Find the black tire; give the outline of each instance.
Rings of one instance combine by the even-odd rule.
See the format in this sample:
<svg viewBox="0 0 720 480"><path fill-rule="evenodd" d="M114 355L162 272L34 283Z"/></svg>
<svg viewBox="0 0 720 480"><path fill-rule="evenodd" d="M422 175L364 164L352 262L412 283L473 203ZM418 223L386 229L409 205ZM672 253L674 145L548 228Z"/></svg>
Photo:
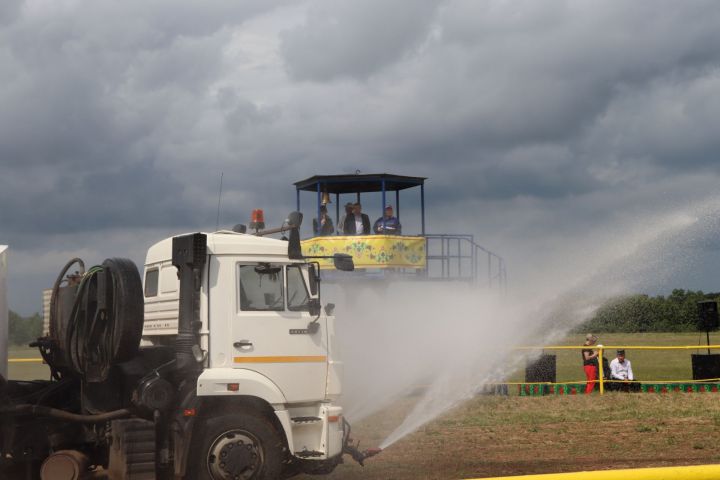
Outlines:
<svg viewBox="0 0 720 480"><path fill-rule="evenodd" d="M113 304L114 334L115 340L112 353L113 363L118 363L130 360L136 356L138 352L143 329L144 317L144 299L141 279L137 267L131 260L123 258L109 258L104 261L102 266L111 270L116 297Z"/></svg>
<svg viewBox="0 0 720 480"><path fill-rule="evenodd" d="M281 436L267 419L258 414L239 413L215 417L207 420L193 445L188 463L190 475L185 478L196 480L275 480L281 478L284 456L284 442Z"/></svg>
<svg viewBox="0 0 720 480"><path fill-rule="evenodd" d="M104 261L102 265L105 274L100 276L100 270L92 269L85 275L75 296L72 311L67 326L66 332L60 332L59 336L64 337L64 355L68 358L70 367L75 373L92 382L101 382L107 379L111 366L134 358L138 353L143 327L144 301L141 280L136 266L132 261L120 258L111 258ZM105 281L100 283L101 277ZM99 317L102 321L96 322Z"/></svg>

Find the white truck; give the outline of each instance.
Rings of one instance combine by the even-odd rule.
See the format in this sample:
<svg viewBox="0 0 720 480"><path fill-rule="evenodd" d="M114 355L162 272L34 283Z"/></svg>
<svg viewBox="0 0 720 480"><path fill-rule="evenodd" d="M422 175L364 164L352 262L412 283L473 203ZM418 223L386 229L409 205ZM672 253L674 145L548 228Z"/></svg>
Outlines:
<svg viewBox="0 0 720 480"><path fill-rule="evenodd" d="M112 258L86 272L80 259L72 259L54 283L49 336L36 342L53 375L51 381L6 381L0 375L0 477L64 480L91 478L126 479L179 479L206 480L286 478L298 473L330 473L347 452L360 462L378 451L360 452L350 444L349 427L337 402L341 389L342 365L334 349L333 304L321 308L319 266L301 253L298 230L302 216L294 212L282 228L261 233L290 232L288 241L228 231L182 235L160 241L148 249L143 282L131 261ZM352 258L336 255L336 268L352 270ZM72 265L80 265L79 273L66 275Z"/></svg>

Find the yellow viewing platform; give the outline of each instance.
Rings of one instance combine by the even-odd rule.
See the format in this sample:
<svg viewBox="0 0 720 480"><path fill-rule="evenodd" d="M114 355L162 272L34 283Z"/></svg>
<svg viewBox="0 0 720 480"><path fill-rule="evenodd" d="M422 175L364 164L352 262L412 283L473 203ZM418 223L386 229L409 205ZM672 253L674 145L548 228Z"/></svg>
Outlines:
<svg viewBox="0 0 720 480"><path fill-rule="evenodd" d="M348 254L352 256L356 268L408 268L425 269L427 260L426 247L426 239L421 236L376 235L354 235L352 236L325 236L308 239L301 242L303 252L310 256L331 256L336 253ZM318 259L321 267L326 269L333 268L332 259Z"/></svg>
<svg viewBox="0 0 720 480"><path fill-rule="evenodd" d="M294 183L296 190L296 211L301 212L301 193L312 198L309 209L304 210L314 235L318 235L317 222L325 215L331 218L334 228L333 233L346 231L340 223L350 213L346 208L366 198L370 199L363 210L370 220L383 217L388 206L392 207L394 214L403 227L402 231L414 235L402 235L318 236L301 241L303 255L310 257L329 256L340 253L352 256L355 267L363 272L356 276L334 275L332 259L317 259L321 267L330 275L325 278L331 282L356 278L387 278L399 279L404 277L390 272L396 270L406 278L435 281L445 280L466 281L472 284L487 283L488 288L505 288L507 279L505 262L502 257L475 242L474 234L430 233L426 232L424 184L428 178L384 173L362 173L357 169L353 174L316 175ZM411 209L401 208L400 192L415 189L410 198ZM419 198L415 195L419 188Z"/></svg>

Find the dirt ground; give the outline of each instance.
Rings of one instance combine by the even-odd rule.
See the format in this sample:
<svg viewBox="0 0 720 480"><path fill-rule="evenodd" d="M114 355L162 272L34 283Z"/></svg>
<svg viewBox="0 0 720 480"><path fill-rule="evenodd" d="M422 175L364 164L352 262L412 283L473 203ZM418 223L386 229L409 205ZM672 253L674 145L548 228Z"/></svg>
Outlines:
<svg viewBox="0 0 720 480"><path fill-rule="evenodd" d="M614 393L603 396L541 397L480 397L397 442L376 457L367 460L363 468L348 458L328 478L350 480L460 479L610 469L671 466L720 463L720 394L677 393L665 394L635 394ZM354 426L353 438L362 439L361 450L379 444L402 416L402 407L370 418Z"/></svg>

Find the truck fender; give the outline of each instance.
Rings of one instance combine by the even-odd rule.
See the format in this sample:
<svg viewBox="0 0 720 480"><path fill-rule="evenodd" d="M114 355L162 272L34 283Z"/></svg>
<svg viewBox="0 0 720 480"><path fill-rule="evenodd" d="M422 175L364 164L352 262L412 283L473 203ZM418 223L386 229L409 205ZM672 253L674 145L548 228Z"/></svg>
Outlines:
<svg viewBox="0 0 720 480"><path fill-rule="evenodd" d="M255 371L235 368L214 368L205 370L197 380L197 396L202 399L211 397L220 398L227 404L232 401L232 397L240 397L244 400L249 397L259 399L266 403L269 411L274 411L275 418L270 420L283 430L278 433L284 434L288 447L292 452L293 442L293 437L290 418L285 406L287 401L284 395L277 385L267 377ZM236 391L232 391L228 388L228 384L238 384Z"/></svg>

